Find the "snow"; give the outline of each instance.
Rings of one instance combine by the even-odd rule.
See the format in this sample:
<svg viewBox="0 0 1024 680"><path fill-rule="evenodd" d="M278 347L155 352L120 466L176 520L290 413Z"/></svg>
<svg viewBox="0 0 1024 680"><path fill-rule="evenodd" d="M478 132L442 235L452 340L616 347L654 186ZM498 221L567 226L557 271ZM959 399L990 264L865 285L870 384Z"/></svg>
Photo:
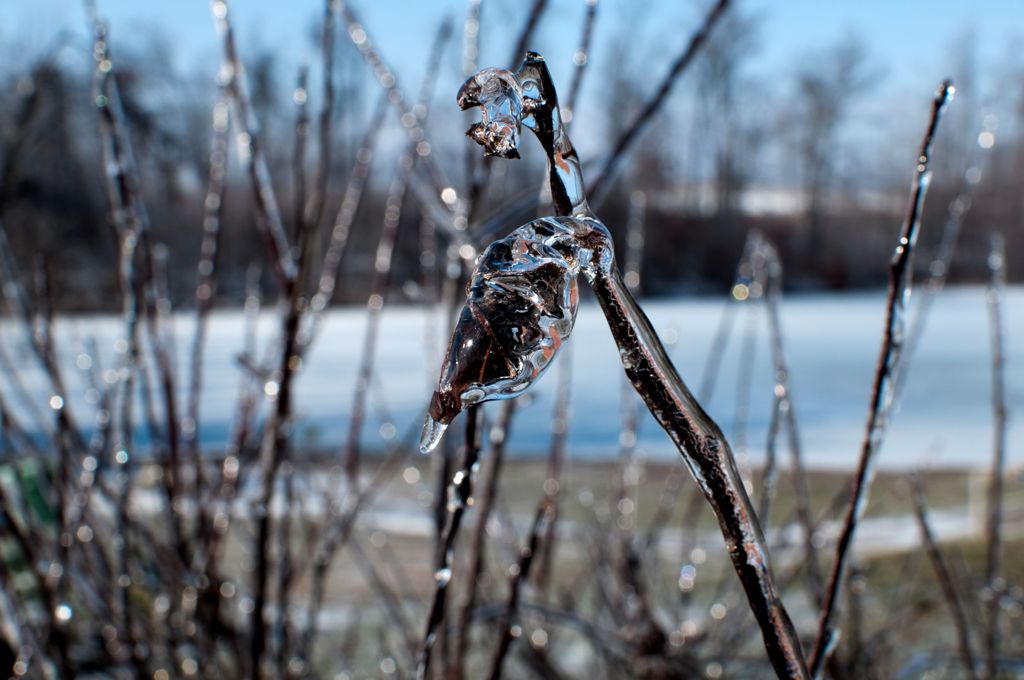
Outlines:
<svg viewBox="0 0 1024 680"><path fill-rule="evenodd" d="M984 287L950 288L939 296L912 365L907 388L880 455L879 465L892 468L988 465L992 441L991 388L988 327ZM862 435L883 322L884 291L793 295L782 300L782 319L796 408L807 461L815 467L846 468L854 466ZM428 338L428 328L440 328L439 316L428 321L422 307L386 306L364 443L369 451L384 447L383 434L417 432L440 365L447 337ZM297 382L295 443L298 451L339 447L346 430L365 325L365 309L346 308L330 311ZM595 303L581 303L570 354L573 375L569 454L583 459L617 456L623 375L615 345ZM204 447L222 447L231 426L240 370L236 358L243 344L243 313L229 310L213 313L205 358L200 434ZM695 391L724 305L718 298L655 300L643 306L666 343L682 376ZM56 329L70 394L68 403L83 427L91 427L93 408L86 402L87 375L74 365L86 338L96 339L104 369L115 367L113 348L123 329L120 320L112 316L59 318ZM1024 287L1009 287L1005 303L1010 465L1020 465L1024 428L1014 415L1024 408L1024 368L1015 350L1024 334ZM560 366L554 366L522 402L511 431L508 450L511 455L544 455L549 445L554 393ZM756 356L747 453L737 451L741 464L762 459L771 403L772 378L765 330L761 328ZM738 317L713 398L705 406L732 440L736 440L733 421L743 317ZM0 322L0 341L41 408L51 397L44 377L27 346L23 326L10 319ZM640 455L668 459L678 455L667 436L646 416L638 443ZM184 311L175 318L178 375L186 375L194 320ZM260 357L275 339L279 322L275 311L266 311L259 321ZM31 422L24 404L17 403L7 373L0 370L0 386L6 403L27 427ZM186 381L179 379L179 397L184 404ZM785 460L786 450L780 441L779 455Z"/></svg>

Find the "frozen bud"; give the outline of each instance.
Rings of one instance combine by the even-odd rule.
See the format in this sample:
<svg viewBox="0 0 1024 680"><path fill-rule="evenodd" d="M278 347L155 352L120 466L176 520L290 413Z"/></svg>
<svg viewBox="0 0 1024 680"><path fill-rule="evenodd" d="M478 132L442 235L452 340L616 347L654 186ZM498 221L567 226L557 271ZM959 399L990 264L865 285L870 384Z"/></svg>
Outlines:
<svg viewBox="0 0 1024 680"><path fill-rule="evenodd" d="M465 406L483 401L511 398L521 394L544 372L572 331L578 304L577 275L589 262L589 253L579 251L575 236L579 227L572 218L541 218L521 227L505 238L492 243L480 257L469 286L467 302L461 313L448 349L437 389L432 398L420 448L427 452L436 446L445 428Z"/></svg>

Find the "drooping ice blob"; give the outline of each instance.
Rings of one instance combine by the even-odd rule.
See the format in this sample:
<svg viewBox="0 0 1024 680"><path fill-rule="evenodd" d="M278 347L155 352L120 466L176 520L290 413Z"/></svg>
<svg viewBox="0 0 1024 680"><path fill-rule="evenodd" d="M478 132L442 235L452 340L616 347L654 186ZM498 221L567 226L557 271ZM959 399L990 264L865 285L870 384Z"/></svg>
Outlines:
<svg viewBox="0 0 1024 680"><path fill-rule="evenodd" d="M519 158L518 148L524 109L524 101L521 85L513 73L505 69L487 68L477 73L463 84L457 95L457 104L463 111L478 106L481 110L481 122L473 124L466 133L469 137L485 148L486 155L508 158Z"/></svg>
<svg viewBox="0 0 1024 680"><path fill-rule="evenodd" d="M548 367L571 332L576 318L578 299L577 279L579 272L589 266L591 253L579 245L578 234L589 227L586 220L564 217L545 217L533 221L490 245L479 258L468 288L468 300L460 315L445 358L437 390L433 394L420 443L420 450L427 453L436 446L447 426L463 408L474 403L515 397L527 389Z"/></svg>

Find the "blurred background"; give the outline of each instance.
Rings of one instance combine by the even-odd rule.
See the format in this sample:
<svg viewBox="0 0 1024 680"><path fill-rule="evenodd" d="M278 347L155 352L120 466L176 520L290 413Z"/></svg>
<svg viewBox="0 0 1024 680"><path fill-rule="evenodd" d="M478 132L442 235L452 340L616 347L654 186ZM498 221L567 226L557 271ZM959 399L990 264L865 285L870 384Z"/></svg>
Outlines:
<svg viewBox="0 0 1024 680"><path fill-rule="evenodd" d="M550 209L541 148L524 139L521 160L485 159L464 133L480 113L458 111L454 95L465 78L484 66L518 67L524 47L544 54L587 179L606 181L593 205L616 239L620 266L687 382L730 440L787 581L787 603L807 646L814 642L819 576L794 533L802 530L826 570L862 439L885 314L888 274L935 89L948 76L957 89L936 137L894 412L880 454L879 496L860 535L843 621L849 631L827 671L832 677L978 677L951 652L963 628L981 667L994 629L1006 656L984 677L1019 677L1024 651L1020 550L991 566L1023 516L1024 366L1015 355L1024 331L1024 193L1024 10L1018 0L821 3L733 0L695 43L714 3L610 0L369 2L243 0L178 2L3 0L0 42L0 268L5 304L0 324L0 556L8 586L0 610L14 675L406 677L414 671L450 507L446 485L467 460L462 417L430 458L416 453L415 442L475 257L489 242ZM529 395L481 408L483 505L467 514L476 540L456 553L454 602L466 603L432 668L452 679L502 669L505 651L491 658L492 627L517 640L506 669L510 677L763 677L769 672L755 631L737 641L729 622L749 619L712 519L685 476L675 447L631 393L600 310L581 284L582 303L570 346ZM921 550L915 507L931 507L934 539L945 545L963 610L958 620ZM540 568L517 580L539 497L560 508L562 523L539 540ZM913 505L904 475L923 470L928 503ZM886 603L905 597L904 619L886 621ZM992 537L992 507L1005 514L1006 533ZM504 597L525 587L522 611ZM924 620L920 635L898 630Z"/></svg>
<svg viewBox="0 0 1024 680"><path fill-rule="evenodd" d="M953 1L890 3L880 1L837 6L746 1L733 8L658 112L657 121L639 142L602 213L613 229L624 224L625 198L635 186L645 190L650 228L644 255L643 290L652 295L726 290L749 228L764 229L786 256L788 288L828 290L882 287L892 231L901 220L913 154L927 114L927 99L942 77L953 77L958 97L941 132L926 221L940 223L984 130L991 128L999 142L987 155L985 173L962 237L952 281L977 281L983 278L987 231L1005 223L1008 251L1020 250L1022 206L1016 192L1022 173L1020 8L1011 0L995 0L977 8ZM23 130L16 125L21 96L4 96L5 130L22 144L21 163L6 169L3 204L15 253L47 252L54 260L62 310L99 310L115 305L115 279L106 265L113 244L106 220L98 141L90 96L93 67L82 4L73 0L8 0L0 35L4 83L12 94L31 77L40 107ZM100 5L110 23L121 91L156 237L170 248L172 302L185 302L193 293L189 276L197 249L220 47L205 2L145 3L113 0ZM602 3L573 120L574 140L585 164L598 161L657 85L704 11L701 2ZM300 67L310 68L310 83L318 83L320 6L315 0L285 3L252 0L235 7L235 22L273 179L285 206L292 191L293 92ZM359 10L377 45L410 98L423 77L432 38L445 17L462 22L463 2L369 4ZM338 40L335 72L337 99L328 202L338 202L366 121L376 113L377 87L350 40ZM463 180L466 118L452 104L463 75L461 40L451 40L442 54L428 123L431 144L456 187ZM556 82L569 86L587 4L570 0L553 0L530 38L530 47L545 54ZM261 256L259 241L245 238L253 217L244 189L233 188L224 226L231 248L223 259L218 291L224 303L241 301L245 266ZM494 2L481 13L479 64L507 66L530 4ZM360 221L379 215L404 134L389 110ZM365 302L376 232L370 226L356 229L336 302ZM402 227L394 267L394 295L419 267L415 229ZM519 192L536 180L543 158L536 152L507 170L504 192ZM923 230L923 246L938 243L940 228ZM318 86L310 92L311 107L320 106Z"/></svg>

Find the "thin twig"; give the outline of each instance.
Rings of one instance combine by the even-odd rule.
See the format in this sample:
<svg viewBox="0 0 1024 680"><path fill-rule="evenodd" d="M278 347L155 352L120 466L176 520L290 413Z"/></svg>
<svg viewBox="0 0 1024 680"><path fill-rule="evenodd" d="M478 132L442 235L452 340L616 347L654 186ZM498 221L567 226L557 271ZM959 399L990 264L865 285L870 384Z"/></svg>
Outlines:
<svg viewBox="0 0 1024 680"><path fill-rule="evenodd" d="M692 35L686 48L677 58L664 78L653 96L649 98L634 120L619 137L598 173L597 179L591 185L587 193L588 199L594 206L599 206L606 197L623 159L630 148L636 141L666 100L675 83L693 60L706 40L711 30L729 5L729 0L718 0L708 13L698 30Z"/></svg>
<svg viewBox="0 0 1024 680"><path fill-rule="evenodd" d="M335 99L334 74L335 26L339 9L338 0L324 0L324 12L321 41L322 79L323 86L321 106L318 118L317 166L312 188L304 207L303 223L308 223L314 230L318 230L323 214L328 178L332 155L332 145L331 141Z"/></svg>
<svg viewBox="0 0 1024 680"><path fill-rule="evenodd" d="M230 85L237 114L236 119L242 131L238 136L240 157L253 185L253 196L257 213L257 223L263 236L282 290L288 292L297 279L297 268L272 185L259 126L251 101L244 67L237 51L234 32L230 19L228 0L211 0L215 26L222 42L223 56L222 69L230 69L231 76Z"/></svg>
<svg viewBox="0 0 1024 680"><path fill-rule="evenodd" d="M917 473L910 475L908 480L911 490L911 498L924 549L934 570L951 615L957 634L959 651L966 675L972 680L977 680L976 668L970 640L970 635L963 603L955 584L952 575L940 550L937 545L927 517L927 504L921 478Z"/></svg>
<svg viewBox="0 0 1024 680"><path fill-rule="evenodd" d="M890 414L895 376L901 367L902 344L905 321L905 307L912 276L911 257L917 240L924 201L930 178L931 149L943 110L955 91L949 80L941 84L933 100L930 119L918 153L908 210L890 266L889 285L884 334L875 374L866 427L851 497L836 547L833 564L823 600L816 643L810 658L811 675L816 678L835 641L832 625L837 597L845 571L847 555L851 547L858 522L863 513L873 476L875 455L881 446Z"/></svg>
<svg viewBox="0 0 1024 680"><path fill-rule="evenodd" d="M464 514L472 500L473 482L473 471L478 459L480 446L478 431L480 412L475 404L466 409L466 444L461 468L452 478L447 491L447 511L446 520L435 558L435 591L428 614L426 625L417 660L417 665L414 677L423 680L429 668L433 646L445 620L447 589L451 581L455 544Z"/></svg>
<svg viewBox="0 0 1024 680"><path fill-rule="evenodd" d="M573 55L573 61L576 67L570 84L569 93L565 106L567 117L566 125L570 128L575 117L576 105L586 68L590 60L590 47L597 15L598 0L585 0L586 8L579 47Z"/></svg>
<svg viewBox="0 0 1024 680"><path fill-rule="evenodd" d="M306 351L314 340L325 310L330 304L334 294L352 227L361 204L369 174L377 140L386 117L387 95L383 94L380 98L365 131L339 208L335 218L329 243L321 265L317 291L312 295L306 320L300 336L301 345Z"/></svg>
<svg viewBox="0 0 1024 680"><path fill-rule="evenodd" d="M481 471L480 484L482 490L474 502L475 518L466 555L467 573L463 580L465 584L463 598L456 615L452 632L455 648L450 660L450 671L449 676L457 680L464 677L464 665L469 646L469 626L472 612L475 607L480 575L483 571L484 555L484 544L487 534L487 528L497 497L499 481L505 454L505 446L516 405L514 399L502 403L500 414L491 429L489 453Z"/></svg>
<svg viewBox="0 0 1024 680"><path fill-rule="evenodd" d="M906 337L904 354L910 359L916 351L924 332L933 302L944 287L952 265L963 224L971 209L976 191L991 157L991 143L983 142L991 138L993 128L986 126L978 138L980 143L973 147L971 157L963 174L958 192L948 205L946 218L939 244L927 269L928 276L920 287L914 312ZM908 380L909 366L897 377L894 398L898 401Z"/></svg>
<svg viewBox="0 0 1024 680"><path fill-rule="evenodd" d="M513 640L511 628L513 620L516 616L522 589L529 580L529 572L543 535L546 531L546 525L553 519L554 507L546 493L538 506L530 530L527 544L522 548L517 562L509 571L511 576L508 596L501 618L499 633L499 642L492 659L489 675L490 680L500 680L503 670L504 660Z"/></svg>
<svg viewBox="0 0 1024 680"><path fill-rule="evenodd" d="M440 209L441 213L451 216L452 212L449 207L441 198L442 192L451 185L445 178L440 168L434 160L430 142L418 116L398 85L397 79L393 71L387 65L375 47L364 25L360 23L348 4L338 1L341 5L341 15L345 23L350 38L368 66L373 70L375 78L386 93L388 102L396 108L400 115L399 120L409 139L416 146L417 160L426 170L432 184L431 205ZM451 220L445 220L441 226L446 226ZM465 224L455 226L464 229Z"/></svg>
<svg viewBox="0 0 1024 680"><path fill-rule="evenodd" d="M372 502L374 497L395 474L415 434L415 428L411 428L406 436L395 443L368 483L355 494L347 494L344 507L331 506L328 513L329 527L313 553L311 561L310 593L305 625L294 657L309 662L318 632L318 617L322 608L329 570L337 551L348 542L360 513Z"/></svg>
<svg viewBox="0 0 1024 680"><path fill-rule="evenodd" d="M773 245L762 238L760 248L765 258L764 302L766 310L775 380L773 422L779 417L785 425L788 434L795 513L803 531L804 559L808 577L808 585L814 602L819 603L822 596L822 578L816 552L813 518L806 472L795 407L793 403L788 364L785 351L781 321L782 278L783 274L781 259ZM760 515L763 521L769 521L766 507L765 512Z"/></svg>
<svg viewBox="0 0 1024 680"><path fill-rule="evenodd" d="M418 156L417 143L410 141L400 157L385 203L384 218L374 260L374 268L367 305L367 322L359 367L354 385L353 403L347 436L343 451L343 463L349 485L354 484L360 459L362 425L365 417L367 395L372 378L382 311L385 303L404 202L406 198L409 176L412 172ZM421 125L425 122L443 48L451 34L451 22L446 20L440 27L428 57L426 74L420 90L419 100L414 108L417 124Z"/></svg>
<svg viewBox="0 0 1024 680"><path fill-rule="evenodd" d="M991 356L993 427L994 431L992 457L988 483L986 525L985 589L989 598L985 635L986 678L992 679L996 676L999 647L999 617L1001 606L997 583L1001 576L1004 471L1006 458L1007 412L1004 342L1002 314L1002 301L1006 278L1004 240L1002 234L993 234L988 262L991 274L991 279L988 290L988 302Z"/></svg>
<svg viewBox="0 0 1024 680"><path fill-rule="evenodd" d="M185 455L190 459L196 490L204 487L199 447L200 433L200 409L203 381L203 361L210 314L216 293L219 263L221 228L224 210L228 155L227 149L230 126L230 101L229 82L224 79L226 70L221 68L218 96L212 112L212 132L208 170L208 184L204 203L203 232L197 269L195 300L195 330L191 349L188 394L185 418L181 427L184 440Z"/></svg>

